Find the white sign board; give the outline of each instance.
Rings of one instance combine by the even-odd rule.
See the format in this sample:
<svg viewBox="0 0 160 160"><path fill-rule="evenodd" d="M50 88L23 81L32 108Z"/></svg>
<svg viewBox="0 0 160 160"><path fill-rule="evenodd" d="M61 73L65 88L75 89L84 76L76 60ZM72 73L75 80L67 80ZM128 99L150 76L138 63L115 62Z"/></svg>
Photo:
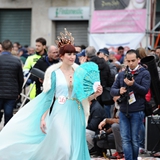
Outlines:
<svg viewBox="0 0 160 160"><path fill-rule="evenodd" d="M54 20L89 20L89 7L52 7L48 9L50 10L49 11L48 13L49 19Z"/></svg>

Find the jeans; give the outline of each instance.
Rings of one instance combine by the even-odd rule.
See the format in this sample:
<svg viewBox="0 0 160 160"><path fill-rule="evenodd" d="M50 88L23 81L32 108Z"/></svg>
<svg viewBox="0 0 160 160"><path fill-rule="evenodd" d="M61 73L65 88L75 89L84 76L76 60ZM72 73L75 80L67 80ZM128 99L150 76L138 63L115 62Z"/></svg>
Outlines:
<svg viewBox="0 0 160 160"><path fill-rule="evenodd" d="M139 147L144 148L145 148L145 127L143 122L142 122L139 133Z"/></svg>
<svg viewBox="0 0 160 160"><path fill-rule="evenodd" d="M129 117L127 117L125 113L120 112L119 114L120 122L120 129L122 140L123 151L125 155L125 159L128 160L137 160L139 151L139 134L140 126L142 125L144 116L144 112L142 111L137 112L129 113Z"/></svg>
<svg viewBox="0 0 160 160"><path fill-rule="evenodd" d="M104 105L104 108L106 112L107 118L111 118L111 110L110 112L111 108L111 105Z"/></svg>
<svg viewBox="0 0 160 160"><path fill-rule="evenodd" d="M13 108L14 110L16 100L12 99L1 99L0 97L0 110L3 109L4 109L4 119L5 117L4 122L5 120L4 124L5 126L7 122L12 118L13 114Z"/></svg>

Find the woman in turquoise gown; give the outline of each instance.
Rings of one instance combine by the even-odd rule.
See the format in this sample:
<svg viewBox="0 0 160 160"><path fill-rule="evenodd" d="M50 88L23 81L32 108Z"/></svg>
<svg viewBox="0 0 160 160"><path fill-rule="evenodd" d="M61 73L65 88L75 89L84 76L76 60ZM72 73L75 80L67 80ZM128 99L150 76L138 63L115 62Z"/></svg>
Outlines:
<svg viewBox="0 0 160 160"><path fill-rule="evenodd" d="M0 133L0 160L70 160L89 160L90 158L86 141L86 136L85 132L86 124L85 118L87 114L86 108L88 104L88 99L91 100L98 96L102 93L102 87L98 86L96 91L93 95L94 89L93 85L95 81L99 81L99 73L97 65L89 62L79 66L79 67L74 64L75 56L75 49L72 45L68 44L60 48L60 56L63 62L54 65L47 69L43 85L44 89L42 93L19 110L2 130ZM50 109L53 102L53 107L51 112Z"/></svg>

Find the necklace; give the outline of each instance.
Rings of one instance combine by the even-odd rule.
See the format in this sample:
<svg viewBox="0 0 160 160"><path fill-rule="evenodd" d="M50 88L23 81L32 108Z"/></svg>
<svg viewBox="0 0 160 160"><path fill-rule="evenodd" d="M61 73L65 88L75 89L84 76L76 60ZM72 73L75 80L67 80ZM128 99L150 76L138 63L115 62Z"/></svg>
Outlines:
<svg viewBox="0 0 160 160"><path fill-rule="evenodd" d="M68 95L70 98L72 93L73 87L73 76L74 70L69 70L71 71L65 70L61 68L62 71L65 77L67 82L68 91Z"/></svg>
<svg viewBox="0 0 160 160"><path fill-rule="evenodd" d="M71 75L70 74L69 81L68 89L69 93L69 97L71 97L73 86L73 76Z"/></svg>

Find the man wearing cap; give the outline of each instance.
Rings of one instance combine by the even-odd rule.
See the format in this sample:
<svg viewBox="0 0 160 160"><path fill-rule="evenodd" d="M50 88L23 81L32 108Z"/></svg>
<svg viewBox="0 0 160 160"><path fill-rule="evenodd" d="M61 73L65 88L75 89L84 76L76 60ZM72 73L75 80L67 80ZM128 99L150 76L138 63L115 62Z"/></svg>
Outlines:
<svg viewBox="0 0 160 160"><path fill-rule="evenodd" d="M117 69L115 65L109 62L109 52L107 48L102 48L104 49L100 49L97 54L98 54L99 59L100 58L103 58L107 63L110 69L110 73L111 73L109 80L110 80L110 84L111 86L114 81L115 77L115 76L117 73ZM110 112L111 108L111 104L105 104L104 107L108 116L108 118L111 118L111 113Z"/></svg>
<svg viewBox="0 0 160 160"><path fill-rule="evenodd" d="M108 87L110 82L109 81L109 77L111 76L110 69L108 65L104 59L103 58L99 58L97 55L97 53L94 47L92 46L90 46L85 49L85 53L87 60L88 61L89 61L93 62L97 64L100 72L100 77L101 85L104 87ZM101 97L100 95L97 99L102 106L104 105L101 99Z"/></svg>
<svg viewBox="0 0 160 160"><path fill-rule="evenodd" d="M76 54L76 58L75 63L80 64L86 62L85 49L82 50L82 51Z"/></svg>
<svg viewBox="0 0 160 160"><path fill-rule="evenodd" d="M117 74L117 70L116 66L112 63L109 62L109 52L107 48L102 48L104 49L100 49L97 54L99 58L104 58L105 62L106 61L110 68L111 74L117 75L115 74Z"/></svg>

